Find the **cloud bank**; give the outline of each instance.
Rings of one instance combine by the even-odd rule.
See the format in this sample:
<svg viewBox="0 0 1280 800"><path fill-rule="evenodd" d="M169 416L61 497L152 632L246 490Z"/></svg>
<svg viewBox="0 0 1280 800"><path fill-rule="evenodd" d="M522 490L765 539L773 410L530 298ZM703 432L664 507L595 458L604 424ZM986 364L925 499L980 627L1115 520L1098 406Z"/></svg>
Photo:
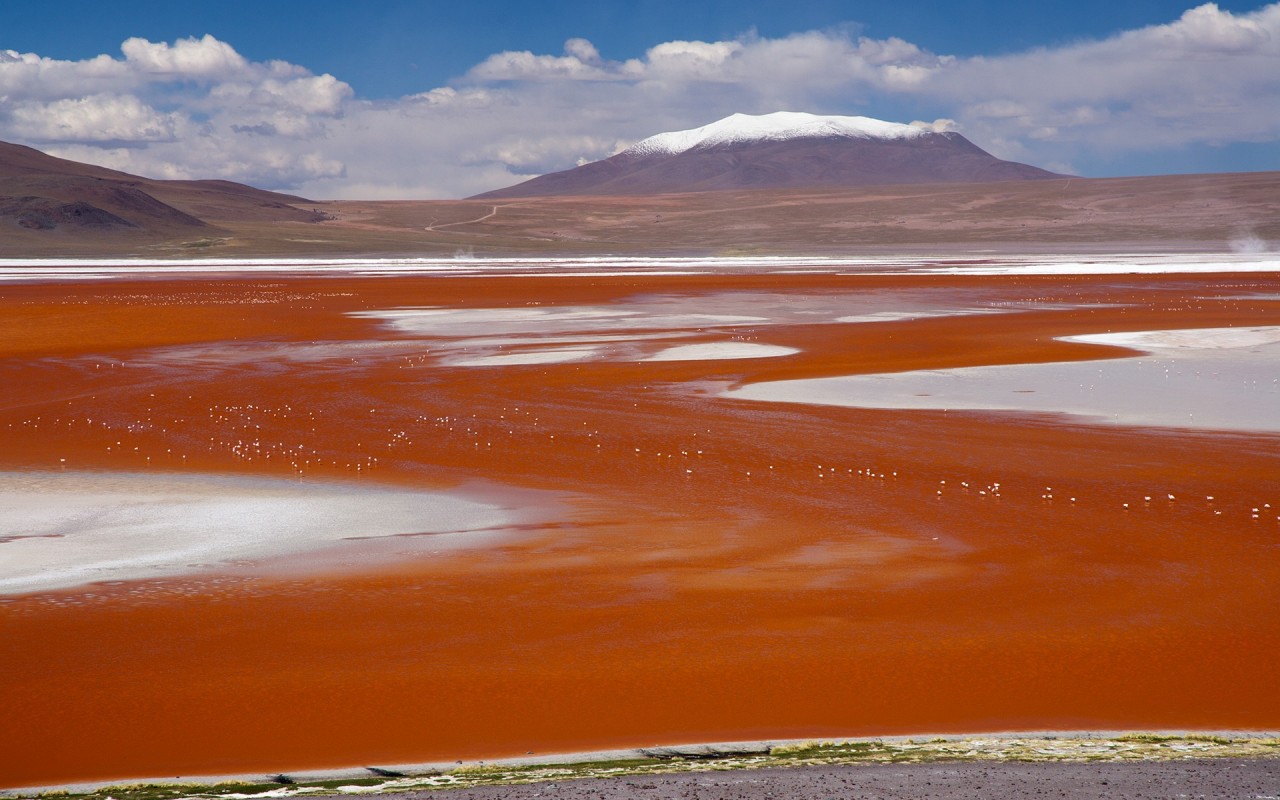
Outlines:
<svg viewBox="0 0 1280 800"><path fill-rule="evenodd" d="M0 139L32 145L63 156L156 177L218 177L316 197L430 198L464 196L603 157L657 132L697 127L734 112L757 113L784 110L863 115L951 127L997 155L1070 172L1132 154L1175 153L1195 147L1280 141L1280 2L1238 15L1209 3L1188 10L1178 19L1101 39L992 57L938 55L900 38L873 39L844 28L803 32L772 39L749 34L728 42L672 41L655 44L640 57L610 61L587 39L570 38L559 55L515 51L493 54L449 85L388 101L362 100L342 79L281 61L252 62L212 35L161 44L131 37L118 55L71 61L0 50Z"/></svg>

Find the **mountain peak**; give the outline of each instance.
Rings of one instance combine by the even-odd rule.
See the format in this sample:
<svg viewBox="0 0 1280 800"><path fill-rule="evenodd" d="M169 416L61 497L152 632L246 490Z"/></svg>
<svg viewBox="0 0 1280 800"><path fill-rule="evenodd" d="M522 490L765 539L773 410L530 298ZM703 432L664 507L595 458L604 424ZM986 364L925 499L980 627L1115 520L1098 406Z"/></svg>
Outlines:
<svg viewBox="0 0 1280 800"><path fill-rule="evenodd" d="M646 138L623 152L633 155L674 155L698 148L764 141L779 141L808 138L908 139L930 132L922 127L890 122L862 116L825 116L802 112L780 111L762 115L735 114L704 126L688 130L662 133Z"/></svg>
<svg viewBox="0 0 1280 800"><path fill-rule="evenodd" d="M735 114L696 129L656 134L611 157L475 196L484 199L564 195L643 195L725 190L864 186L892 184L966 183L1041 179L1059 177L1045 170L996 158L955 132L939 131L936 125L894 123L861 116L826 116L797 112L778 112L762 115Z"/></svg>

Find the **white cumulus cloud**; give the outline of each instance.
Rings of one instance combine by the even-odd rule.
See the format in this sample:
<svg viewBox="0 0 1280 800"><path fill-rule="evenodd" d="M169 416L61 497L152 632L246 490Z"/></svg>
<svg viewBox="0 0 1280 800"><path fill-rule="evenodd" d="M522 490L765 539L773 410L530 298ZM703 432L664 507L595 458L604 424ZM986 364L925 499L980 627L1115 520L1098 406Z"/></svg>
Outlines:
<svg viewBox="0 0 1280 800"><path fill-rule="evenodd" d="M936 130L957 130L997 155L1055 168L1123 159L1127 154L1168 153L1235 143L1280 143L1280 2L1239 14L1205 2L1172 19L1100 39L992 56L959 57L931 51L902 38L860 36L851 28L799 32L771 39L751 32L727 41L658 41L637 57L615 58L584 38L567 39L560 53L500 52L483 59L456 81L392 100L362 100L339 76L321 75L286 61L250 62L227 43L208 35L165 43L136 38L123 42L120 55L68 60L0 50L0 138L43 146L65 156L159 177L221 177L323 197L458 197L494 188L537 174L608 156L629 144L658 132L699 127L729 114L795 110L880 117Z"/></svg>
<svg viewBox="0 0 1280 800"><path fill-rule="evenodd" d="M207 35L168 43L129 38L121 46L122 57L101 55L79 61L51 59L37 54L0 51L0 138L33 144L63 156L158 177L175 178L218 177L283 189L319 180L340 180L347 170L344 162L325 151L327 123L341 118L354 93L347 84L330 75L315 75L302 67L281 61L250 62L229 44Z"/></svg>
<svg viewBox="0 0 1280 800"><path fill-rule="evenodd" d="M975 58L958 61L933 76L919 90L940 101L956 102L956 116L969 132L1016 140L1038 136L1069 149L1134 150L1241 141L1274 141L1280 137L1280 5L1279 3L1239 16L1209 3L1188 10L1178 20L1123 33L1108 39L993 58Z"/></svg>
<svg viewBox="0 0 1280 800"><path fill-rule="evenodd" d="M191 78L213 78L228 77L241 73L249 64L231 46L209 35L199 38L180 39L172 45L163 42L155 43L136 37L128 39L122 44L121 49L128 65L141 72L170 77Z"/></svg>
<svg viewBox="0 0 1280 800"><path fill-rule="evenodd" d="M100 94L82 98L56 100L48 103L27 102L15 105L11 112L10 129L22 139L41 143L50 142L130 142L134 143L174 141L181 121L178 115L161 113L143 103L137 97L126 95Z"/></svg>

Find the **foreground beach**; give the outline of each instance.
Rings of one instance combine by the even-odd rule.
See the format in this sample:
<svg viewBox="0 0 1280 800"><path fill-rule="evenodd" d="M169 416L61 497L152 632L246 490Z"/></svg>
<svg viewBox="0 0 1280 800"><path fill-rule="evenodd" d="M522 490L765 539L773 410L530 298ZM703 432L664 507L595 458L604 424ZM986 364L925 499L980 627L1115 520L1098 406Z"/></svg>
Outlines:
<svg viewBox="0 0 1280 800"><path fill-rule="evenodd" d="M1271 665L1280 657L1277 432L1265 423L1277 397L1273 332L1280 323L1280 278L1267 257L1199 258L1182 270L1152 259L977 260L967 265L913 261L589 264L547 273L461 261L444 274L417 265L347 264L317 276L304 263L242 273L229 263L177 277L158 265L48 264L6 271L0 357L9 394L0 410L3 579L15 581L0 605L0 634L17 647L0 668L6 724L0 786L33 786L153 776L283 772L712 741L868 736L973 730L1274 729L1280 718ZM1152 417L1087 414L1073 404L1018 406L1018 393L1051 391L1033 384L1005 386L996 411L881 407L852 397L834 406L803 397L739 399L733 393L786 382L1019 365L1120 361L1153 378L1132 388L1155 410L1168 411L1170 379L1264 411L1211 425ZM1080 340L1078 336L1247 328L1246 338L1202 337L1174 353ZM92 513L31 525L31 504L65 507L66 497L91 498ZM181 531L226 549L192 554L165 531ZM318 506L287 521L263 495ZM109 557L84 560L90 542L108 542Z"/></svg>
<svg viewBox="0 0 1280 800"><path fill-rule="evenodd" d="M1154 789L1158 796L1271 797L1280 778L1280 738L1267 733L1031 733L978 736L897 737L869 740L719 743L440 764L400 765L273 775L212 776L201 779L152 779L123 784L86 784L2 791L0 797L23 798L50 796L126 800L178 800L182 798L273 798L369 795L412 798L447 789L451 796L506 798L561 796L827 797L856 791L859 797L927 796L932 797L971 797L976 790L997 797L1031 797L1049 791L1069 797L1143 796Z"/></svg>
<svg viewBox="0 0 1280 800"><path fill-rule="evenodd" d="M806 800L843 796L866 798L891 798L921 796L942 800L982 796L1021 800L1051 795L1068 798L1208 796L1218 798L1271 798L1280 779L1280 761L1231 761L1219 763L1198 761L1133 764L1027 764L1023 763L817 767L769 769L748 775L694 774L643 779L616 778L580 784L562 783L465 789L449 795L463 798L517 800L552 794L557 797L628 798L671 796L712 799L785 797Z"/></svg>

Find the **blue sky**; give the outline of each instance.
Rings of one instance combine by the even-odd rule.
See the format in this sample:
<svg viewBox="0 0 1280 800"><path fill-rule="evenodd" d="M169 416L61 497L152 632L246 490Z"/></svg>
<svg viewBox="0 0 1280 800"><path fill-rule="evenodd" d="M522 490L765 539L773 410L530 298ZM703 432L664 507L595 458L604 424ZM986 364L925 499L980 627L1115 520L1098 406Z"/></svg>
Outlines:
<svg viewBox="0 0 1280 800"><path fill-rule="evenodd" d="M599 157L660 130L695 127L735 111L801 110L947 125L1000 156L1091 176L1280 168L1280 4L1151 0L1052 2L760 2L430 2L254 2L182 3L141 0L118 4L64 0L55 9L31 2L6 8L0 35L0 93L0 137L64 155L159 177L220 176L317 196L441 197L468 194Z"/></svg>
<svg viewBox="0 0 1280 800"><path fill-rule="evenodd" d="M677 39L728 40L754 29L762 36L777 37L801 31L849 26L877 39L894 35L936 52L965 56L999 54L1105 36L1144 25L1174 20L1192 4L1182 0L966 0L866 0L862 2L751 0L640 0L628 3L545 0L538 2L434 2L427 0L375 0L357 3L346 0L221 0L215 3L133 0L126 3L104 3L100 0L59 0L52 25L50 7L39 3L12 4L5 10L0 47L69 60L118 51L121 41L134 36L162 42L210 33L252 60L280 59L340 77L366 98L387 98L428 90L459 76L491 54L505 50L558 51L568 37L587 38L612 59L635 58L656 43ZM1250 11L1263 4L1221 2L1222 10Z"/></svg>

